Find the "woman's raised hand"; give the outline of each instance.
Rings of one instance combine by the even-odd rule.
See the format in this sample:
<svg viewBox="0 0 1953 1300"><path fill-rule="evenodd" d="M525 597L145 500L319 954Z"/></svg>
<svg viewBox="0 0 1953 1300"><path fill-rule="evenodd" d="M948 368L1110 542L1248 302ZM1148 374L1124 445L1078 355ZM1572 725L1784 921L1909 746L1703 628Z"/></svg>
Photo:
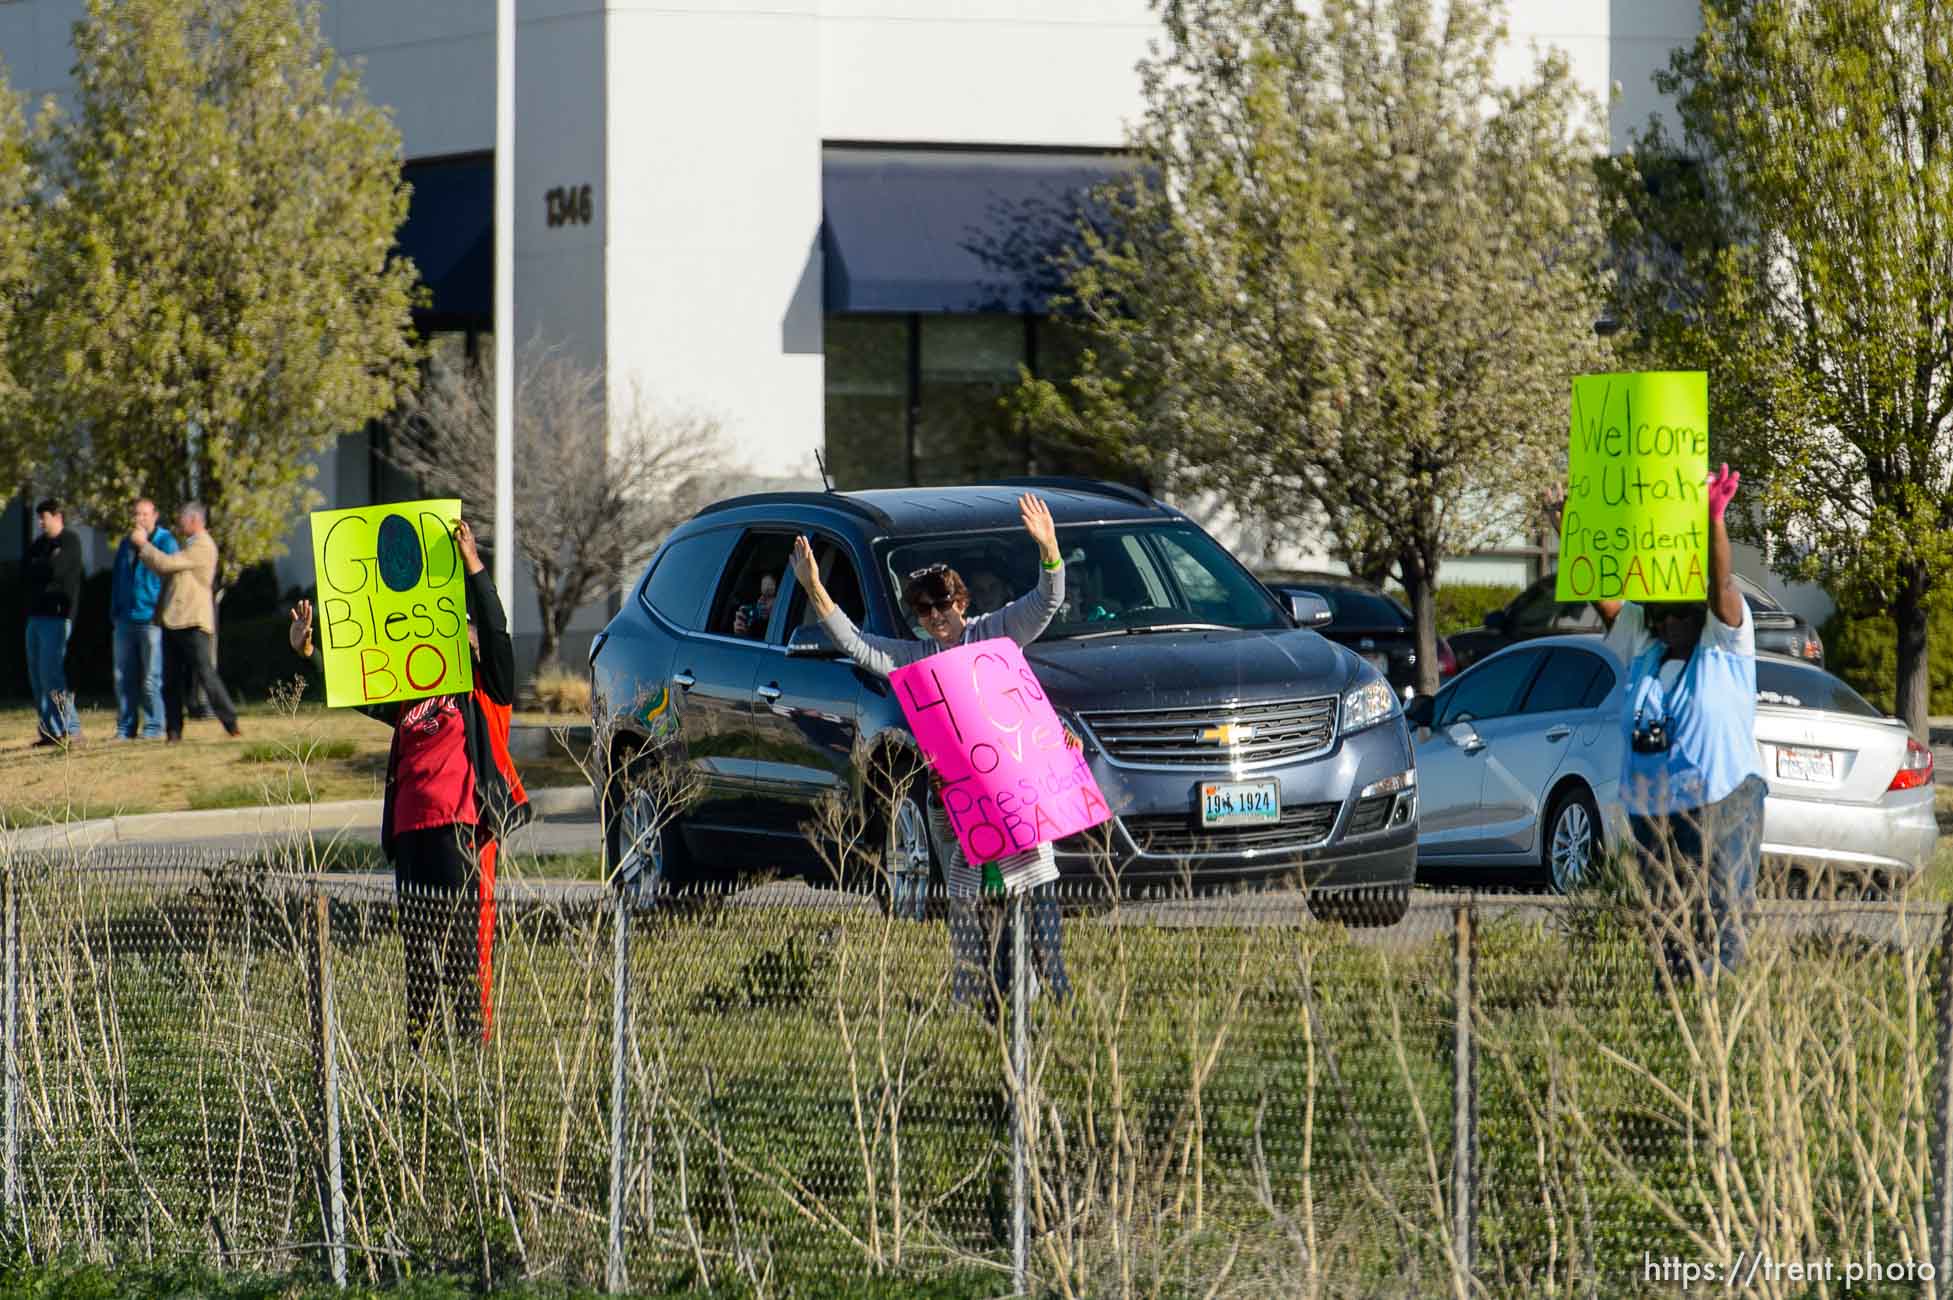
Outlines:
<svg viewBox="0 0 1953 1300"><path fill-rule="evenodd" d="M1054 521L1047 505L1035 494L1027 492L1021 496L1018 502L1024 527L1036 542L1046 559L1058 555Z"/></svg>

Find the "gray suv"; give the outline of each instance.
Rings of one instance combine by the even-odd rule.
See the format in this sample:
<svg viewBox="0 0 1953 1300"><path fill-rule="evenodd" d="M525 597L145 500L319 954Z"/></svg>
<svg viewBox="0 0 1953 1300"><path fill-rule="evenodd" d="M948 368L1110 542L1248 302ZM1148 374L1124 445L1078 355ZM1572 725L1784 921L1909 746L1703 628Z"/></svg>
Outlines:
<svg viewBox="0 0 1953 1300"><path fill-rule="evenodd" d="M1362 658L1299 624L1328 619L1319 598L1277 599L1189 517L1133 489L1089 480L1033 479L964 487L743 496L711 505L673 532L591 650L599 784L610 860L670 880L755 869L797 871L819 882L837 855L807 830L830 792L871 810L877 892L898 910L938 877L944 847L931 842L913 739L886 681L843 659L811 612L787 562L795 535L810 537L829 593L860 627L887 636L919 636L899 605L902 576L935 562L955 567L978 596L1022 593L1034 584L1038 558L1014 502L1028 486L1050 505L1066 565L1066 603L1027 655L1058 712L1075 728L1116 819L1057 845L1060 870L1075 880L1114 874L1122 886L1193 886L1303 876L1317 913L1355 922L1391 924L1403 914L1415 868L1416 777L1411 736L1389 683ZM682 807L660 806L660 791L685 790ZM761 597L766 578L779 587L770 603Z"/></svg>

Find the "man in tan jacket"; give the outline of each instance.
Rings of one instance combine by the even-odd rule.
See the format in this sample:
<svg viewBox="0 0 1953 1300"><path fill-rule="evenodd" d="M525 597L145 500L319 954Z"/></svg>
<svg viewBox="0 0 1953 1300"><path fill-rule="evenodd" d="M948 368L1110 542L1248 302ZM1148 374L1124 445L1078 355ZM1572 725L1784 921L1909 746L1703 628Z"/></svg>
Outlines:
<svg viewBox="0 0 1953 1300"><path fill-rule="evenodd" d="M201 502L191 501L180 507L178 537L182 549L171 555L150 544L147 530L137 526L130 534L144 564L167 580L167 587L156 617L163 629L166 740L173 743L182 740L185 698L199 679L212 708L232 738L240 735L236 711L213 663L211 641L215 627L213 591L219 552L206 527L206 510Z"/></svg>

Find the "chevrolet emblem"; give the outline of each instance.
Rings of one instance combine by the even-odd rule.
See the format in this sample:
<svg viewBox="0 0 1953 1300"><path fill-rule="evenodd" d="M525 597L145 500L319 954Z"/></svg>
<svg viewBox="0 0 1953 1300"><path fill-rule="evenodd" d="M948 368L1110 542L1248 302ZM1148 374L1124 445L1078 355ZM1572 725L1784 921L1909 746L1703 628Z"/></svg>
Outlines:
<svg viewBox="0 0 1953 1300"><path fill-rule="evenodd" d="M1231 747L1253 739L1257 730L1254 726L1231 723L1225 723L1218 726L1206 729L1200 733L1200 739Z"/></svg>

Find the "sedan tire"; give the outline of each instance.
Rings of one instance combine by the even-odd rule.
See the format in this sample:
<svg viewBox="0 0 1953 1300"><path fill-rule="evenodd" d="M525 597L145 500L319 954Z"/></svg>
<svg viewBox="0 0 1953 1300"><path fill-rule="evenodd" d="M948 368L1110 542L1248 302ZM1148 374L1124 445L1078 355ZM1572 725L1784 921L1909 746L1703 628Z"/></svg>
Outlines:
<svg viewBox="0 0 1953 1300"><path fill-rule="evenodd" d="M1574 786L1562 792L1555 800L1544 826L1541 865L1554 892L1564 895L1572 892L1592 878L1595 862L1602 850L1598 809L1591 793L1583 786Z"/></svg>

